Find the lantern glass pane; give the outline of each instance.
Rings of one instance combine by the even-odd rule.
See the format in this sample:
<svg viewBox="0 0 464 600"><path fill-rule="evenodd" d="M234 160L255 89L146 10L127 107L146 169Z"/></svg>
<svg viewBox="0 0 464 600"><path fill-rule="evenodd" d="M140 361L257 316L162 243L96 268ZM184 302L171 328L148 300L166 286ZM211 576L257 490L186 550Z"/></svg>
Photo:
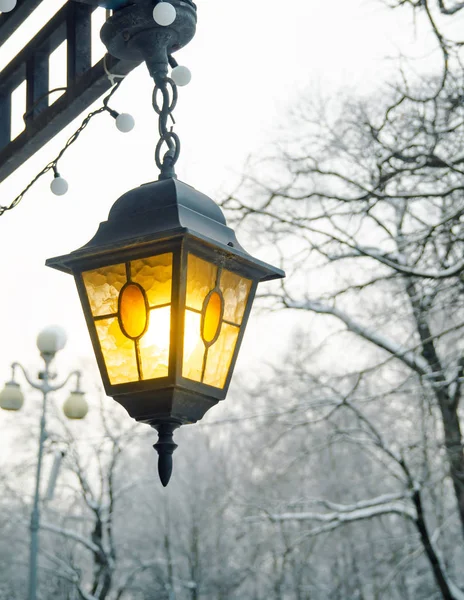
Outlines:
<svg viewBox="0 0 464 600"><path fill-rule="evenodd" d="M217 266L199 258L196 255L188 254L187 281L187 287L186 306L201 312L206 296L215 288L218 270Z"/></svg>
<svg viewBox="0 0 464 600"><path fill-rule="evenodd" d="M252 283L251 281L227 270L223 270L221 276L220 287L223 294L225 303L224 312L224 320L239 325L241 324L246 307Z"/></svg>
<svg viewBox="0 0 464 600"><path fill-rule="evenodd" d="M222 389L226 383L231 366L245 311L249 298L252 281L228 270L221 268L189 253L188 260L184 342L183 377Z"/></svg>
<svg viewBox="0 0 464 600"><path fill-rule="evenodd" d="M171 304L172 274L172 254L168 253L157 256L142 259L131 262L131 279L134 283L138 283L145 291L148 299L149 307Z"/></svg>
<svg viewBox="0 0 464 600"><path fill-rule="evenodd" d="M106 366L109 379L112 385L135 381L139 379L137 366L136 349L134 342L125 336L121 329L117 318L111 318L97 321L96 326L97 332Z"/></svg>
<svg viewBox="0 0 464 600"><path fill-rule="evenodd" d="M169 366L173 253L167 253L160 255L101 268L82 274L110 383L114 385L168 376Z"/></svg>
<svg viewBox="0 0 464 600"><path fill-rule="evenodd" d="M240 328L236 326L223 323L220 335L216 343L208 349L203 382L208 385L218 388L223 388L225 384L231 364Z"/></svg>
<svg viewBox="0 0 464 600"><path fill-rule="evenodd" d="M118 299L120 291L127 281L126 276L126 268L124 264L119 264L106 267L83 273L83 278L93 316L100 316L112 314L116 314L118 309Z"/></svg>
<svg viewBox="0 0 464 600"><path fill-rule="evenodd" d="M185 315L184 346L183 377L196 381L201 382L202 378L203 365L205 356L205 346L201 336L201 314L186 309Z"/></svg>

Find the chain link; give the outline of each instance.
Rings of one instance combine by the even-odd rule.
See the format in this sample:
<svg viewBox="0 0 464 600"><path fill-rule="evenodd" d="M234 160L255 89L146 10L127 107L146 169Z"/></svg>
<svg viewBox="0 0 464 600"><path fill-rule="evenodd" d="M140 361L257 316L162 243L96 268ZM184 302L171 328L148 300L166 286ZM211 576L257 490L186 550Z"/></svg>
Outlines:
<svg viewBox="0 0 464 600"><path fill-rule="evenodd" d="M178 95L177 87L173 80L168 77L157 78L153 94L153 107L155 111L159 116L159 132L160 138L156 146L155 156L156 165L161 171L160 179L164 179L176 177L174 168L180 154L180 140L177 134L173 131L173 127L167 125L170 119L174 125L175 121L172 113L177 105ZM167 151L162 155L163 146L165 143L167 147ZM160 106L159 99L161 94L162 103Z"/></svg>

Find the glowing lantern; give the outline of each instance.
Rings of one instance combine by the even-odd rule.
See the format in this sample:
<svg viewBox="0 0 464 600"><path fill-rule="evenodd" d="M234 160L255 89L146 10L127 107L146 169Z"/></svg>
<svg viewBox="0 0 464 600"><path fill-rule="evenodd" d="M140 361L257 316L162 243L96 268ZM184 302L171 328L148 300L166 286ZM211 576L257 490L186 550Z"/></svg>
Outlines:
<svg viewBox="0 0 464 600"><path fill-rule="evenodd" d="M267 280L284 277L283 272L252 257L238 243L234 233L227 225L221 210L211 199L176 179L167 179L142 186L125 194L113 205L107 222L101 224L96 236L86 245L68 255L48 260L47 265L74 275L106 392L126 408L132 417L155 427L161 436L156 448L160 454L159 469L163 485L168 483L172 469L172 453L176 447L172 439L173 431L181 425L195 422L203 417L206 411L226 396L258 283Z"/></svg>

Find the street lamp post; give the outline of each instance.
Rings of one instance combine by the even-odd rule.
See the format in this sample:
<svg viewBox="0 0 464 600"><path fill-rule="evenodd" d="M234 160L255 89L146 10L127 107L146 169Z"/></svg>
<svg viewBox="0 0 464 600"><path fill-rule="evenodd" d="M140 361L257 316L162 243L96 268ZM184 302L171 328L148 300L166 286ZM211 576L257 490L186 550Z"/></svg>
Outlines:
<svg viewBox="0 0 464 600"><path fill-rule="evenodd" d="M50 369L51 364L57 352L63 348L66 342L65 332L59 327L53 326L45 329L38 335L37 342L38 348L44 361L44 369L38 374L38 382L33 380L23 366L19 362L12 363L12 378L0 393L0 407L5 410L14 411L20 410L24 402L24 398L19 385L16 381L16 373L19 368L29 385L42 393L42 413L40 421L40 432L34 497L30 525L30 538L29 589L28 596L29 600L37 600L37 568L39 545L40 508L40 490L42 467L45 442L47 438L46 425L48 395L65 387L72 377L76 379L76 387L64 404L63 409L64 415L71 419L83 419L88 411L88 406L80 387L81 377L80 371L72 371L62 383L54 385L51 383L56 376Z"/></svg>

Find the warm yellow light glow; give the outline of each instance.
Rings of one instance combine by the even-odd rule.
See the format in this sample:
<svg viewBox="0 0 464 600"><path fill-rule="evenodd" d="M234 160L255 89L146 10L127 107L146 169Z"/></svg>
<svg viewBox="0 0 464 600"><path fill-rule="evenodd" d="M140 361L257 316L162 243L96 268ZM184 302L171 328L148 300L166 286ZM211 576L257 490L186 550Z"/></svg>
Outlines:
<svg viewBox="0 0 464 600"><path fill-rule="evenodd" d="M147 330L140 340L139 346L142 370L142 378L145 380L168 376L169 367L169 363L171 311L170 307L162 308L150 310L149 325Z"/></svg>

